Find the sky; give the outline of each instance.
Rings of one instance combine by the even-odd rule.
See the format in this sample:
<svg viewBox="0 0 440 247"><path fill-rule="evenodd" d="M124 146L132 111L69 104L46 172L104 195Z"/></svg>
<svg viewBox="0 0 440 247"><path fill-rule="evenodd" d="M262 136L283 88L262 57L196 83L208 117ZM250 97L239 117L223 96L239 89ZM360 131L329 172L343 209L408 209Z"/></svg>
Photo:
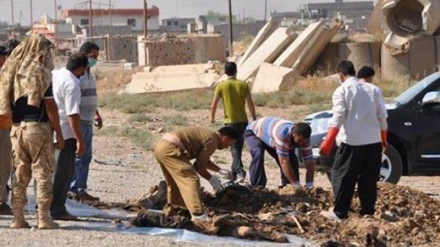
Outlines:
<svg viewBox="0 0 440 247"><path fill-rule="evenodd" d="M11 11L11 1L13 1L14 9L14 18L15 22L21 21L23 25L29 25L30 21L30 2L33 1L33 12L34 20L37 20L41 15L46 14L53 18L55 10L55 3L63 9L70 8L83 8L87 6L88 1L82 0L0 0L0 21L12 22ZM148 6L154 5L158 7L160 11L160 19L174 17L194 18L199 15L204 14L209 10L226 14L228 11L228 0L148 0ZM325 2L334 2L331 0L232 0L232 4L233 14L239 17L252 17L255 19L264 19L264 9L265 1L267 1L267 6L268 12L275 11L280 12L297 10L299 5L304 3ZM93 8L108 8L109 2L116 8L143 8L143 0L93 0ZM345 0L348 1L362 1L360 0Z"/></svg>

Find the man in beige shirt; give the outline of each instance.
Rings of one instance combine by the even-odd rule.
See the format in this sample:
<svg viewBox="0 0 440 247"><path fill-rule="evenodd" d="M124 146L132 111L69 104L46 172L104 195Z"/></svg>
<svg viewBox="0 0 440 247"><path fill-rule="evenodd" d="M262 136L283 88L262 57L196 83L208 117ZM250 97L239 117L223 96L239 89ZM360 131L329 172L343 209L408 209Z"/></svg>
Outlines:
<svg viewBox="0 0 440 247"><path fill-rule="evenodd" d="M225 178L232 179L232 175L230 171L220 168L210 160L210 156L214 153L216 149L224 149L230 147L239 138L239 134L231 127L227 126L220 129L216 132L206 127L195 126L180 128L164 135L155 147L154 156L160 165L166 180L168 189L167 200L168 204L175 206L186 208L190 211L193 220L209 221L211 219L203 213L203 207L199 192L200 184L199 175L209 181L215 192L222 190L222 186L218 176L209 174L208 170L216 172ZM189 160L196 159L192 165Z"/></svg>

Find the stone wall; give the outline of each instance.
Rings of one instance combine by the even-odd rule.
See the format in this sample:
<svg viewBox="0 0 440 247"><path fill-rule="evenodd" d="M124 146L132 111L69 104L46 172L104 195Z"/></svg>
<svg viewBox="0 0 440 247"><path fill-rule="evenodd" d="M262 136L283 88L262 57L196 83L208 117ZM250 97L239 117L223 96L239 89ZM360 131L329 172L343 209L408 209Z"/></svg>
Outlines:
<svg viewBox="0 0 440 247"><path fill-rule="evenodd" d="M178 35L180 36L170 37L162 39L150 39L144 42L143 37L138 37L139 65L148 65L152 66L169 65L190 64L205 63L212 60L224 62L226 59L225 44L224 37L220 35Z"/></svg>

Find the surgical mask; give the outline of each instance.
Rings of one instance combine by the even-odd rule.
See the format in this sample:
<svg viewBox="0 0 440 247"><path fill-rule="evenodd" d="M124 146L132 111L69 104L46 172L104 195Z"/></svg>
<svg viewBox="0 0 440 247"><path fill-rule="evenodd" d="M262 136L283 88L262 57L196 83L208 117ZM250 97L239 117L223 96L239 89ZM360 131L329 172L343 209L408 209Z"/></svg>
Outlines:
<svg viewBox="0 0 440 247"><path fill-rule="evenodd" d="M90 68L96 65L97 61L96 59L92 58L88 58L88 67Z"/></svg>

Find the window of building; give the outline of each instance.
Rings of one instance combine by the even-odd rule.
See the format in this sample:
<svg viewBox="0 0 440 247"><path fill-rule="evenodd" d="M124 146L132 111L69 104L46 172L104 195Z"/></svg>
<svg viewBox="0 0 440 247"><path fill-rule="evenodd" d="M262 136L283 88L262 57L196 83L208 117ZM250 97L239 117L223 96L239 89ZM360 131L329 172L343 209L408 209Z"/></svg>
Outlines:
<svg viewBox="0 0 440 247"><path fill-rule="evenodd" d="M174 26L178 26L178 21L174 21Z"/></svg>
<svg viewBox="0 0 440 247"><path fill-rule="evenodd" d="M136 19L127 19L127 25L130 26L135 27L136 25Z"/></svg>
<svg viewBox="0 0 440 247"><path fill-rule="evenodd" d="M171 26L172 24L172 22L168 20L167 22L167 26Z"/></svg>
<svg viewBox="0 0 440 247"><path fill-rule="evenodd" d="M89 25L89 19L81 19L80 21L80 25Z"/></svg>

